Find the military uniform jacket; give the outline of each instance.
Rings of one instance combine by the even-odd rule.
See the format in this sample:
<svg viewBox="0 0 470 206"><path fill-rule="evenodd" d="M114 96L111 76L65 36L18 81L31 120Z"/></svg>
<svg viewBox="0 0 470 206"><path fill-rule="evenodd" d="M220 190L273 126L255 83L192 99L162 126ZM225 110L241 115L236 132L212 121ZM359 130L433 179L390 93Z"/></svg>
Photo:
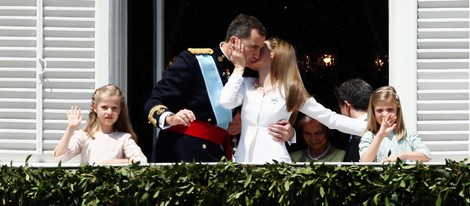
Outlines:
<svg viewBox="0 0 470 206"><path fill-rule="evenodd" d="M196 120L207 122L213 124L217 124L212 108L199 64L194 54L188 51L184 51L179 54L174 63L164 70L162 78L153 89L151 95L148 99L145 105L145 111L148 116L153 107L160 106L151 116L158 122L160 117L163 112L168 111L175 113L182 109L187 109L192 110L196 117ZM234 68L234 66L223 54L219 46L213 49L212 56L214 60L223 84L225 84Z"/></svg>

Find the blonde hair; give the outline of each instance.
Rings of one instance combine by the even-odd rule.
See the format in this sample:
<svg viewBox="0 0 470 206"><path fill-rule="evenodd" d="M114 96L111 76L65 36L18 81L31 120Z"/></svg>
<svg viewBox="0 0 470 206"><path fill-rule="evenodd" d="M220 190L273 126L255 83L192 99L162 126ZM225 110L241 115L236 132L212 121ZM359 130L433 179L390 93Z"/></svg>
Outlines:
<svg viewBox="0 0 470 206"><path fill-rule="evenodd" d="M121 110L117 120L113 125L114 129L121 132L125 132L130 133L131 137L137 142L137 136L132 127L128 113L128 111L124 97L121 90L116 86L112 84L108 84L96 89L92 96L92 100L90 105L90 109L88 119L85 125L83 130L87 133L88 136L94 139L94 134L98 129L99 127L97 115L94 110L99 102L106 98L116 96L120 98L121 102L120 106Z"/></svg>
<svg viewBox="0 0 470 206"><path fill-rule="evenodd" d="M406 129L403 117L402 109L399 98L395 89L391 86L383 86L374 91L371 96L369 101L368 112L368 130L375 134L380 130L380 124L378 124L374 113L376 103L381 102L388 102L393 104L397 106L396 128L393 130L398 141L406 135Z"/></svg>
<svg viewBox="0 0 470 206"><path fill-rule="evenodd" d="M268 46L274 53L272 62L271 71L271 81L273 84L277 84L279 89L284 89L284 93L286 101L286 110L293 113L289 119L292 125L293 124L297 116L298 111L304 103L309 97L308 93L304 86L299 70L297 62L295 50L293 46L288 42L276 37L272 37L268 39Z"/></svg>

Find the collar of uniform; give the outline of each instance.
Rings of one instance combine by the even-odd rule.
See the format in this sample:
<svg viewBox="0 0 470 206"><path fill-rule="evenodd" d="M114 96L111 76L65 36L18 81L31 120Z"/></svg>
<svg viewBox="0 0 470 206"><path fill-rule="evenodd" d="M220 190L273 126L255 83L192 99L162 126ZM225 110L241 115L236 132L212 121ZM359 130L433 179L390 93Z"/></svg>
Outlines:
<svg viewBox="0 0 470 206"><path fill-rule="evenodd" d="M227 55L225 55L225 54L221 48L223 41L220 45L212 50L214 51L213 56L215 61L222 66L223 69L229 69L231 73L232 70L233 72L233 67L234 67L233 63L229 60Z"/></svg>
<svg viewBox="0 0 470 206"><path fill-rule="evenodd" d="M226 54L225 53L222 49L222 45L226 42L220 42L219 47L220 50L225 57L227 59L228 59L228 55Z"/></svg>

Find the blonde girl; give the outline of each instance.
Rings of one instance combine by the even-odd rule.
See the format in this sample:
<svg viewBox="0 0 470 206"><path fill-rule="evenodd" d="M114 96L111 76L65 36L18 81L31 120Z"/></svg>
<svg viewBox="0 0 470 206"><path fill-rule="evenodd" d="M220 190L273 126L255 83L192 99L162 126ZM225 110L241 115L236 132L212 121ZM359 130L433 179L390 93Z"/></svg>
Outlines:
<svg viewBox="0 0 470 206"><path fill-rule="evenodd" d="M362 162L395 162L398 158L402 160L420 161L425 162L431 159L430 151L422 142L416 133L409 133L406 129L399 97L395 89L391 86L383 86L374 91L369 100L368 113L368 131L362 137L359 146L359 150Z"/></svg>
<svg viewBox="0 0 470 206"><path fill-rule="evenodd" d="M66 161L80 154L81 156L81 163L96 164L126 164L139 161L142 163L147 163L147 159L136 142L137 137L133 129L128 115L128 111L123 94L117 86L109 84L95 90L92 97L88 119L83 129L75 131L79 126L82 119L81 109L74 105L67 113L68 121L68 125L59 143L56 147L54 152L54 156L57 160Z"/></svg>

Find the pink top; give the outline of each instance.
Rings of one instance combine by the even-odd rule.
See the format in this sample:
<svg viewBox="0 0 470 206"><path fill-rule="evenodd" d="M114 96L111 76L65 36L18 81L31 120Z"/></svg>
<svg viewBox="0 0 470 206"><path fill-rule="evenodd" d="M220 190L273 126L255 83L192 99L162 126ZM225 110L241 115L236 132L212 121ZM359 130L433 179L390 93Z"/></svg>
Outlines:
<svg viewBox="0 0 470 206"><path fill-rule="evenodd" d="M74 133L69 143L68 150L62 155L56 158L58 160L67 161L80 154L81 154L81 163L95 164L99 164L106 160L115 159L131 159L135 161L139 161L142 163L147 163L147 159L141 149L131 137L130 133L119 132L115 132L107 134L97 134L94 139L89 138L85 132L80 129Z"/></svg>

